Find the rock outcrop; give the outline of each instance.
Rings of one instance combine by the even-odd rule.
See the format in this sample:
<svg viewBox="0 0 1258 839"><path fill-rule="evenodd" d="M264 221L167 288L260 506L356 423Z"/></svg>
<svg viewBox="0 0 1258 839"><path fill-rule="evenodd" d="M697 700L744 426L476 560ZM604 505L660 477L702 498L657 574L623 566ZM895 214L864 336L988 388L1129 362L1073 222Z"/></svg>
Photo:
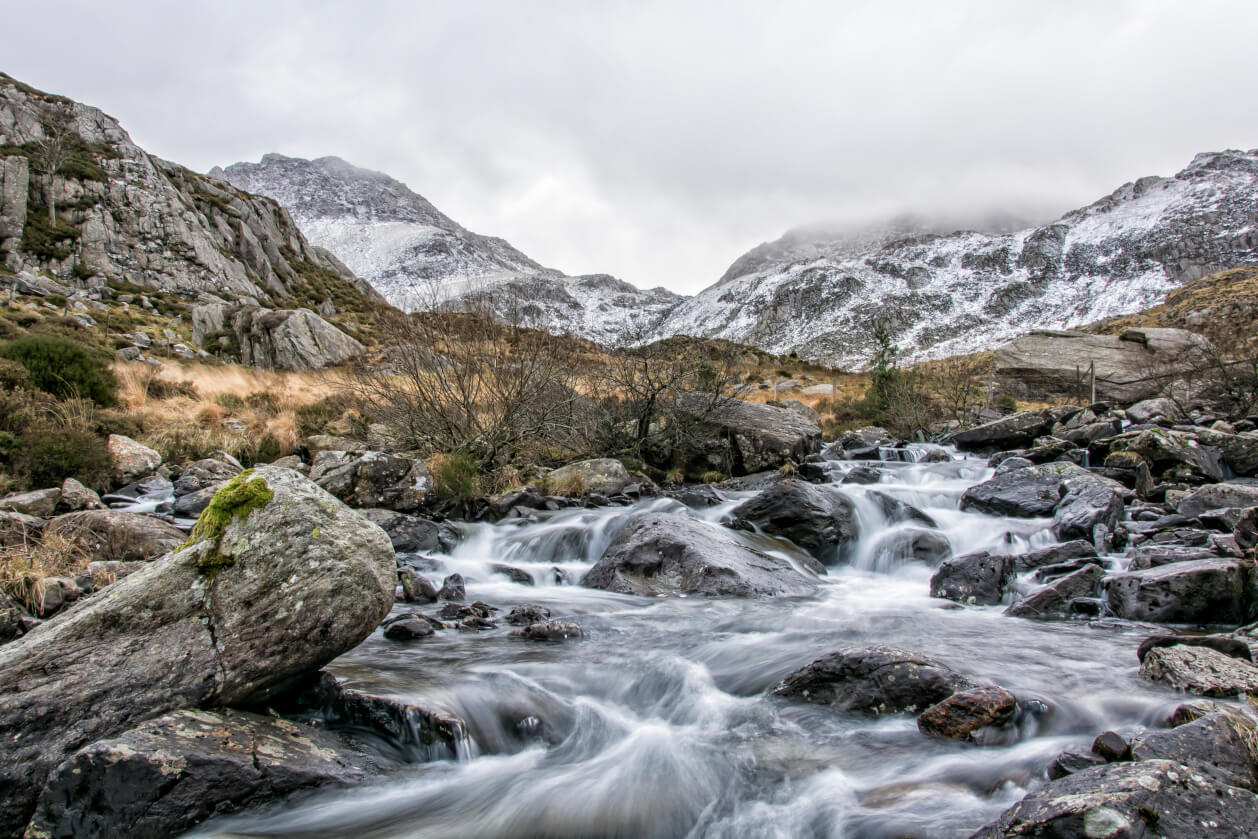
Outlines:
<svg viewBox="0 0 1258 839"><path fill-rule="evenodd" d="M16 833L26 824L47 774L77 749L178 708L244 705L264 701L366 637L389 611L396 581L393 550L385 533L293 471L261 466L234 479L203 514L186 545L111 586L109 597L89 599L0 649L0 835Z"/></svg>
<svg viewBox="0 0 1258 839"><path fill-rule="evenodd" d="M789 539L821 561L830 563L840 560L859 537L859 527L853 502L840 492L828 487L818 487L801 480L790 479L767 489L734 509L730 526L740 529L762 532Z"/></svg>
<svg viewBox="0 0 1258 839"><path fill-rule="evenodd" d="M227 345L235 348L242 363L265 368L293 370L312 370L342 364L364 352L363 345L309 309L281 310L277 311L255 306L232 307L219 303L193 306L194 342L211 351L217 350L225 333L232 335Z"/></svg>

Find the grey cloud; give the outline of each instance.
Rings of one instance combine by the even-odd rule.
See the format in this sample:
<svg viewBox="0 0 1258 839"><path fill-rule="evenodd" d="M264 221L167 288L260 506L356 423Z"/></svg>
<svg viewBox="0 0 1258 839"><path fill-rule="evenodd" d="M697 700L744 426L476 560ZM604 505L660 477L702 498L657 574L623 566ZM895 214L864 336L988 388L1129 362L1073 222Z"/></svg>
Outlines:
<svg viewBox="0 0 1258 839"><path fill-rule="evenodd" d="M56 26L58 49L29 37L7 49L5 70L31 83L104 106L154 152L201 169L274 151L305 156L332 154L399 177L469 228L505 237L537 260L570 272L608 271L636 283L693 291L714 281L740 252L791 227L816 222L854 223L905 212L972 215L998 209L1041 220L1094 199L1133 177L1174 172L1199 151L1258 144L1258 113L1248 106L1250 37L1258 27L1258 6L1244 2L1130 3L696 3L562 2L167 4L30 4L5 14L19 31Z"/></svg>

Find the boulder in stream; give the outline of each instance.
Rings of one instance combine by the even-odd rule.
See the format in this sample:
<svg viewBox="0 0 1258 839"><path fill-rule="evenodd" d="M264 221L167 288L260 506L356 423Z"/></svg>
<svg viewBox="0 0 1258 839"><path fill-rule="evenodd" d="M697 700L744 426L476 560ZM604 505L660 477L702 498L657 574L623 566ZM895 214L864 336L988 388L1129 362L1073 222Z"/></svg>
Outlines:
<svg viewBox="0 0 1258 839"><path fill-rule="evenodd" d="M1107 582L1108 603L1116 615L1131 620L1178 623L1240 624L1248 620L1255 606L1252 562L1233 558L1190 560L1116 575Z"/></svg>
<svg viewBox="0 0 1258 839"><path fill-rule="evenodd" d="M1258 693L1258 666L1210 648L1195 646L1178 645L1170 647L1158 647L1148 650L1142 661L1139 673L1142 678L1164 683L1175 689L1201 696L1227 698L1247 693Z"/></svg>
<svg viewBox="0 0 1258 839"><path fill-rule="evenodd" d="M392 547L382 531L294 471L261 466L234 479L203 514L186 545L111 586L107 597L92 597L0 649L0 836L18 832L26 825L48 773L76 750L178 708L233 706L265 701L305 674L358 644L373 631L391 607L396 576Z"/></svg>
<svg viewBox="0 0 1258 839"><path fill-rule="evenodd" d="M849 497L831 488L815 486L805 481L790 479L769 488L735 508L732 514L731 526L737 529L762 532L786 538L824 562L832 562L842 558L859 537L860 530L853 503Z"/></svg>
<svg viewBox="0 0 1258 839"><path fill-rule="evenodd" d="M931 579L930 592L932 597L947 599L967 605L994 605L1000 603L1004 596L1005 590L1014 573L1015 559L1008 555L993 555L984 551L952 558L943 562Z"/></svg>
<svg viewBox="0 0 1258 839"><path fill-rule="evenodd" d="M975 740L981 742L983 730L1003 727L1013 722L1017 709L1017 699L1013 694L1003 688L993 685L984 685L955 693L921 713L917 721L919 730L931 736L964 741Z"/></svg>
<svg viewBox="0 0 1258 839"><path fill-rule="evenodd" d="M943 701L958 691L973 687L973 682L929 656L886 645L841 648L818 659L787 676L772 692L776 695L795 700L873 716L919 711Z"/></svg>
<svg viewBox="0 0 1258 839"><path fill-rule="evenodd" d="M815 591L814 578L787 560L742 544L730 530L682 515L642 512L631 517L594 566L582 579L582 585L621 593L651 596L688 595L736 597L809 595Z"/></svg>
<svg viewBox="0 0 1258 839"><path fill-rule="evenodd" d="M1258 727L1252 718L1242 712L1232 711L1213 713L1171 729L1147 732L1132 739L1130 748L1131 758L1137 761L1162 759L1188 765L1213 775L1226 784L1258 792Z"/></svg>
<svg viewBox="0 0 1258 839"><path fill-rule="evenodd" d="M1041 620L1067 617L1071 612L1071 603L1077 599L1092 596L1105 573L1100 565L1089 564L1046 585L1014 603L1004 611L1006 615Z"/></svg>

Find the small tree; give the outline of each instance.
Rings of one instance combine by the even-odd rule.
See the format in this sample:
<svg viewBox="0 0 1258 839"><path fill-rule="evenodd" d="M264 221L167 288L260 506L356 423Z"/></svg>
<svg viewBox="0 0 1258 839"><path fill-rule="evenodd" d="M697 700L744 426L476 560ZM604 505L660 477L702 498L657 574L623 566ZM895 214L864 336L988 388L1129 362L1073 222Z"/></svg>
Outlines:
<svg viewBox="0 0 1258 839"><path fill-rule="evenodd" d="M68 161L73 151L72 142L73 132L64 116L58 112L49 109L44 112L42 123L43 137L33 142L34 158L37 166L46 178L46 198L48 206L50 228L55 228L56 218L55 177Z"/></svg>
<svg viewBox="0 0 1258 839"><path fill-rule="evenodd" d="M871 362L871 380L867 398L873 408L878 411L885 411L888 407L892 390L899 373L897 363L898 349L893 340L889 329L883 321L874 323L873 332L875 347Z"/></svg>

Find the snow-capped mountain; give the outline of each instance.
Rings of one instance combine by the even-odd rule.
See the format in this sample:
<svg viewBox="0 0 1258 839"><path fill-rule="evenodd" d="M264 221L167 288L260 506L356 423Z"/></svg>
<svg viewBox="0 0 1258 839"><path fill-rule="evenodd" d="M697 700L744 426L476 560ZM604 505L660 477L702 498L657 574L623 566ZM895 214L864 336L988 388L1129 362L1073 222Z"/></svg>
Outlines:
<svg viewBox="0 0 1258 839"><path fill-rule="evenodd" d="M1071 326L1144 309L1161 301L1174 287L1218 270L1258 261L1258 150L1201 154L1174 177L1147 177L1125 185L1103 199L1042 226L1006 233L955 232L944 235L904 224L847 235L798 230L741 256L717 283L679 305L658 325L653 338L682 334L723 338L841 366L860 366L871 356L873 324L884 321L907 358L937 357L989 348L1030 329Z"/></svg>
<svg viewBox="0 0 1258 839"><path fill-rule="evenodd" d="M424 198L390 176L356 167L335 156L309 160L268 153L259 163L240 163L214 169L208 174L253 193L273 198L287 209L308 240L333 253L354 272L371 283L390 303L407 310L427 309L440 302L456 308L465 297L487 295L503 315L513 314L602 343L618 343L648 334L682 298L661 288L645 291L603 274L572 278L537 263L502 239L470 232L445 215Z"/></svg>

